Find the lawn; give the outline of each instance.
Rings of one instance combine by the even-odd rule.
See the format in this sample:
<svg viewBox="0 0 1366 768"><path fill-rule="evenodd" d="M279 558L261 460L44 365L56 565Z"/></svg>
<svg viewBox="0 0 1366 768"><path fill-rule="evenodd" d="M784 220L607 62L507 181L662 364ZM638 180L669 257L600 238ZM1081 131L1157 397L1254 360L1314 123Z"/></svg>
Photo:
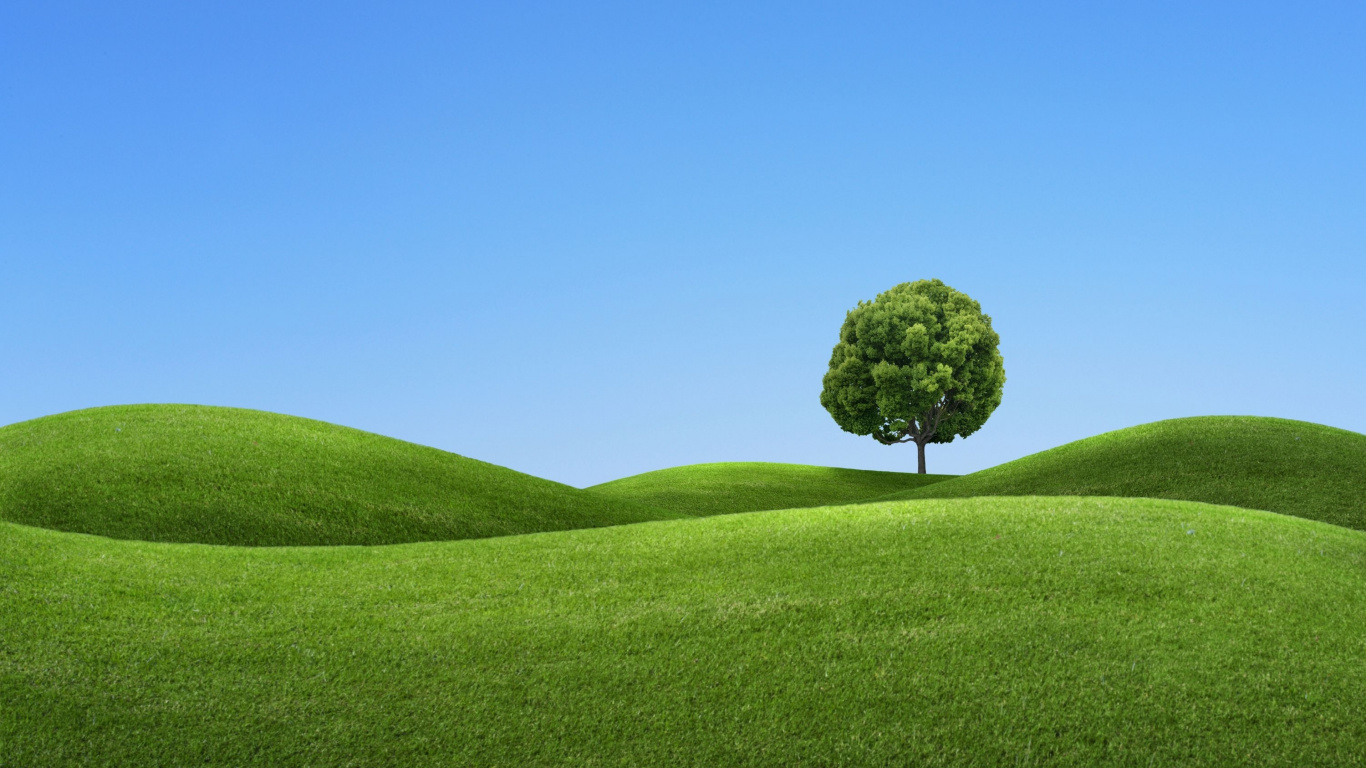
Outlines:
<svg viewBox="0 0 1366 768"><path fill-rule="evenodd" d="M953 498L1007 495L1059 495L1147 497L1200 501L1273 511L1366 531L1366 435L1311 423L1271 418L1221 416L1167 420L1103 434L931 486L895 494L890 498Z"/></svg>
<svg viewBox="0 0 1366 768"><path fill-rule="evenodd" d="M612 498L635 502L690 515L704 515L832 505L879 497L920 487L953 477L949 475L929 475L762 462L735 462L683 466L641 474L590 487L590 491Z"/></svg>
<svg viewBox="0 0 1366 768"><path fill-rule="evenodd" d="M1299 518L1189 502L1107 498L991 498L896 502L757 513L475 540L376 547L253 548L127 542L0 523L0 765L939 765L1358 765L1366 763L1366 720L1359 715L1366 674L1366 533Z"/></svg>
<svg viewBox="0 0 1366 768"><path fill-rule="evenodd" d="M1366 530L1366 477L1366 436L1302 422L1239 417L1180 419L1109 433L960 478L761 463L696 465L652 472L581 490L423 446L314 421L239 409L158 405L83 410L0 428L0 768L71 765L1063 765L1366 765L1366 722L1358 710L1366 688Z"/></svg>
<svg viewBox="0 0 1366 768"><path fill-rule="evenodd" d="M681 514L602 496L440 450L317 421L250 410L182 405L141 405L88 409L0 427L0 520L126 539L258 546L372 544L464 539L675 518Z"/></svg>

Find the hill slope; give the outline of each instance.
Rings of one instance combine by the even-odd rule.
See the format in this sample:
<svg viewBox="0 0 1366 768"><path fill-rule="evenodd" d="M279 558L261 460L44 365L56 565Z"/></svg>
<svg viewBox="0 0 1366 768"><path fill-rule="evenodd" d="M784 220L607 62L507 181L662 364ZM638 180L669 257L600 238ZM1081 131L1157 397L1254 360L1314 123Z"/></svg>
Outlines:
<svg viewBox="0 0 1366 768"><path fill-rule="evenodd" d="M1005 495L1061 495L1147 497L1201 501L1283 513L1366 530L1366 435L1305 422L1256 417L1200 417L1163 421L1103 434L921 489L895 494L889 498L946 498Z"/></svg>
<svg viewBox="0 0 1366 768"><path fill-rule="evenodd" d="M691 465L649 472L590 487L590 491L617 499L632 501L691 515L704 515L842 504L921 487L954 476L875 471L776 463L738 462Z"/></svg>
<svg viewBox="0 0 1366 768"><path fill-rule="evenodd" d="M573 488L439 450L322 422L250 410L182 405L139 405L90 409L52 416L0 428L0 520L126 539L242 545L377 544L469 538L619 524L681 515L586 493Z"/></svg>
<svg viewBox="0 0 1366 768"><path fill-rule="evenodd" d="M115 541L0 523L0 765L74 765L94 756L110 765L1005 765L1361 765L1366 726L1358 708L1366 690L1366 534L1292 517L1184 502L1125 499L998 498L893 503L773 512L480 540L365 548L230 548Z"/></svg>

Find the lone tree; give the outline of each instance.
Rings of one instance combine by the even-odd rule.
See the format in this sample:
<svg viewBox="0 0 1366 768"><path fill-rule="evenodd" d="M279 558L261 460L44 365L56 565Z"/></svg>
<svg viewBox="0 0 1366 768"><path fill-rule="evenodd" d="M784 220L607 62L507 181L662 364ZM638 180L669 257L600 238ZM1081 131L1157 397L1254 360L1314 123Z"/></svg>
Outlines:
<svg viewBox="0 0 1366 768"><path fill-rule="evenodd" d="M925 446L930 443L949 443L957 436L966 437L977 431L1001 402L1005 373L998 347L999 337L977 301L936 279L899 284L868 302L862 301L846 315L824 379L820 402L844 431L869 436L886 445L909 442L917 444L919 473L926 473Z"/></svg>

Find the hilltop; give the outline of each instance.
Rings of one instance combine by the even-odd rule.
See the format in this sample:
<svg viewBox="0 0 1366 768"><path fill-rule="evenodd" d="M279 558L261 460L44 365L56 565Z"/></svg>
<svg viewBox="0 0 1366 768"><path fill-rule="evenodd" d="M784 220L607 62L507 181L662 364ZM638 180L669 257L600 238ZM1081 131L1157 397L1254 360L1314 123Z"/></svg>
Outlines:
<svg viewBox="0 0 1366 768"><path fill-rule="evenodd" d="M598 495L458 455L324 422L251 410L187 405L136 405L89 409L45 417L0 428L0 519L22 524L124 539L238 545L352 545L462 539L611 525L680 517L677 513Z"/></svg>
<svg viewBox="0 0 1366 768"><path fill-rule="evenodd" d="M762 462L736 462L692 465L649 472L590 487L590 491L607 497L636 502L691 515L704 515L832 505L885 496L897 492L918 488L953 477L949 475L929 475Z"/></svg>
<svg viewBox="0 0 1366 768"><path fill-rule="evenodd" d="M1272 418L1220 416L1161 421L1102 434L927 487L894 494L888 498L944 498L1033 495L1112 496L1162 498L1209 502L1288 514L1357 529L1366 529L1366 435L1311 423Z"/></svg>

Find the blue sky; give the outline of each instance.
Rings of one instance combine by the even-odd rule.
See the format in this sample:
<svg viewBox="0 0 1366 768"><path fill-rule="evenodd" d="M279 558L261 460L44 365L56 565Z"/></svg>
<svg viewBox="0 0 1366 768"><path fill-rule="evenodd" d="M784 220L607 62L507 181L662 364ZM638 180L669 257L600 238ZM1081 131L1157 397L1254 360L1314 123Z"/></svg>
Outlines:
<svg viewBox="0 0 1366 768"><path fill-rule="evenodd" d="M898 282L937 276L980 301L1001 335L1008 378L1003 405L976 436L929 450L930 471L967 472L1098 432L1163 418L1222 413L1283 416L1366 432L1362 291L1366 274L1366 8L1358 3L1083 3L769 4L293 3L5 3L0 20L0 424L106 403L184 402L242 406L313 417L412 440L576 485L684 463L751 459L912 471L915 450L842 433L818 404L819 383L845 310Z"/></svg>

